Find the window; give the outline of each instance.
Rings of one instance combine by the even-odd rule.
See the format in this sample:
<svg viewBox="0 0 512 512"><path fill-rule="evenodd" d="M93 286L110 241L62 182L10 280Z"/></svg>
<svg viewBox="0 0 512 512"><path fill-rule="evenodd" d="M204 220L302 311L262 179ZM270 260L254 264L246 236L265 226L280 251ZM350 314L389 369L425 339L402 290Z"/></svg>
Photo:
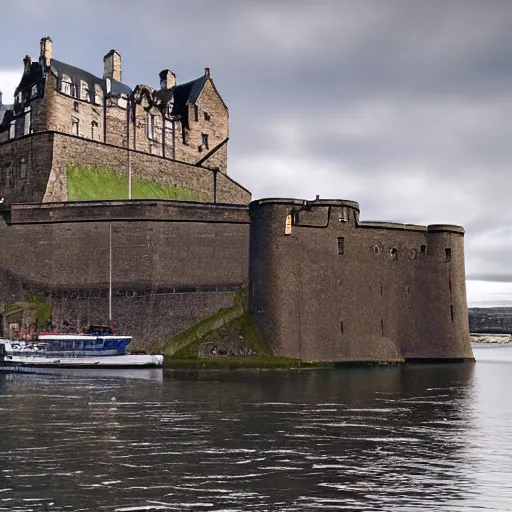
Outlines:
<svg viewBox="0 0 512 512"><path fill-rule="evenodd" d="M447 262L451 261L451 248L445 248L445 261Z"/></svg>
<svg viewBox="0 0 512 512"><path fill-rule="evenodd" d="M207 134L202 134L202 144L207 150L209 149L209 145L208 136Z"/></svg>
<svg viewBox="0 0 512 512"><path fill-rule="evenodd" d="M72 118L72 129L71 133L76 136L80 135L79 134L79 120L75 118Z"/></svg>
<svg viewBox="0 0 512 512"><path fill-rule="evenodd" d="M398 260L398 252L397 248L392 248L390 251L390 255L391 259L396 260Z"/></svg>
<svg viewBox="0 0 512 512"><path fill-rule="evenodd" d="M125 109L127 108L128 104L127 98L123 96L122 96L120 97L119 98L117 104L120 108Z"/></svg>
<svg viewBox="0 0 512 512"><path fill-rule="evenodd" d="M26 108L25 110L24 123L24 135L27 135L31 133L31 113L30 108Z"/></svg>
<svg viewBox="0 0 512 512"><path fill-rule="evenodd" d="M338 255L344 254L344 237L337 237L337 247Z"/></svg>
<svg viewBox="0 0 512 512"><path fill-rule="evenodd" d="M73 109L75 112L79 112L79 109L80 105L78 101L74 101L73 104Z"/></svg>
<svg viewBox="0 0 512 512"><path fill-rule="evenodd" d="M426 244L422 244L421 246L420 244L420 250L421 254L425 254L427 251L427 246Z"/></svg>
<svg viewBox="0 0 512 512"><path fill-rule="evenodd" d="M340 323L340 334L343 335L344 333L344 324L342 320Z"/></svg>
<svg viewBox="0 0 512 512"><path fill-rule="evenodd" d="M347 222L349 219L348 208L346 207L342 207L340 213L339 218L339 222Z"/></svg>
<svg viewBox="0 0 512 512"><path fill-rule="evenodd" d="M32 86L31 93L31 97L33 98L37 96L38 94L38 88L37 84L36 84Z"/></svg>
<svg viewBox="0 0 512 512"><path fill-rule="evenodd" d="M204 112L204 120L206 121L210 121L211 119L211 117L209 113L208 112Z"/></svg>
<svg viewBox="0 0 512 512"><path fill-rule="evenodd" d="M199 109L197 105L194 105L194 118L196 122L199 121Z"/></svg>
<svg viewBox="0 0 512 512"><path fill-rule="evenodd" d="M98 124L96 121L92 121L91 126L91 136L93 140L96 140L98 136Z"/></svg>
<svg viewBox="0 0 512 512"><path fill-rule="evenodd" d="M21 160L20 173L20 177L21 179L25 179L26 177L26 163L25 158L22 158Z"/></svg>
<svg viewBox="0 0 512 512"><path fill-rule="evenodd" d="M101 105L103 96L101 86L97 85L95 87L95 102L97 105Z"/></svg>
<svg viewBox="0 0 512 512"><path fill-rule="evenodd" d="M149 145L149 150L150 154L154 154L154 145L155 144L151 143Z"/></svg>
<svg viewBox="0 0 512 512"><path fill-rule="evenodd" d="M14 139L16 135L16 130L15 121L12 121L9 128L9 139Z"/></svg>
<svg viewBox="0 0 512 512"><path fill-rule="evenodd" d="M155 116L154 114L148 113L147 120L147 137L152 140L155 138Z"/></svg>
<svg viewBox="0 0 512 512"><path fill-rule="evenodd" d="M454 312L453 305L450 305L450 309L451 319L452 323L454 320Z"/></svg>
<svg viewBox="0 0 512 512"><path fill-rule="evenodd" d="M61 81L61 90L64 94L71 95L71 85L72 87L71 81L69 77L65 75L63 75Z"/></svg>
<svg viewBox="0 0 512 512"><path fill-rule="evenodd" d="M87 101L90 101L90 98L88 85L85 81L81 80L80 83L80 99Z"/></svg>

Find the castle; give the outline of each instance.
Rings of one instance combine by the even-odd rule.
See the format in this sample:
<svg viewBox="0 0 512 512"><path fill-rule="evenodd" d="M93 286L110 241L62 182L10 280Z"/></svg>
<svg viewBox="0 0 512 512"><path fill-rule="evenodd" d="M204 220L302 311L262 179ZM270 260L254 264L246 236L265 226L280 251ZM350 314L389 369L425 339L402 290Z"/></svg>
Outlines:
<svg viewBox="0 0 512 512"><path fill-rule="evenodd" d="M15 93L13 105L4 105L0 94L0 197L26 202L68 201L66 174L69 165L100 166L126 176L129 168L134 176L197 192L206 200L247 204L250 200L250 193L227 176L227 146L229 138L229 121L228 110L215 85L207 67L200 78L178 85L174 73L167 68L159 73L160 89L141 84L132 89L122 82L122 64L120 54L114 49L104 56L103 78L53 58L53 41L48 37L41 39L39 60L35 61L28 55L23 59L24 71Z"/></svg>
<svg viewBox="0 0 512 512"><path fill-rule="evenodd" d="M75 326L108 321L109 252L112 248L113 316L119 328L135 336L134 348L162 350L163 342L203 318L231 305L235 291L249 283L249 311L275 354L313 361L364 362L471 359L465 284L463 230L460 226L440 225L423 226L360 221L358 203L340 200L261 199L250 203L251 193L227 176L228 111L207 71L200 79L177 86L173 72L162 70L160 90L140 85L132 90L121 82L121 57L115 50L105 55L103 79L52 59L52 40L43 38L38 63L25 58L25 68L13 106L0 106L0 196L6 200L0 207L0 311L11 312L13 305L37 294L51 304L53 322ZM137 176L202 193L203 201L172 201L159 199L70 201L67 179L68 165L101 166L125 176L129 170Z"/></svg>

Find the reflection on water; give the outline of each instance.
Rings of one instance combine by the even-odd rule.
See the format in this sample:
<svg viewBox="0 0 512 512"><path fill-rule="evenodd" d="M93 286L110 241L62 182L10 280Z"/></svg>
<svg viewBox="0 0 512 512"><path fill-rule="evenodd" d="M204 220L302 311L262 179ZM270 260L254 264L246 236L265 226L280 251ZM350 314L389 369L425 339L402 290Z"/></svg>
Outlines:
<svg viewBox="0 0 512 512"><path fill-rule="evenodd" d="M129 507L159 506L169 510L452 510L505 510L510 507L512 492L509 479L512 468L511 400L507 391L511 389L512 349L501 348L504 355L473 364L408 366L296 371L204 372L165 372L163 377L142 379L71 372L64 375L0 375L0 409L2 429L0 440L0 510L113 510ZM484 347L475 351L477 360L488 352Z"/></svg>

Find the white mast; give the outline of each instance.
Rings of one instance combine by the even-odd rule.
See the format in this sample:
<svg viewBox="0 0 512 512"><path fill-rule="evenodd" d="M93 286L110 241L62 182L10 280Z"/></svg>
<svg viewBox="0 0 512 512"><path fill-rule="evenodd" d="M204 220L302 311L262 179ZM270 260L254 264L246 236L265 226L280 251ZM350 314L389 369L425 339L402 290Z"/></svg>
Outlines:
<svg viewBox="0 0 512 512"><path fill-rule="evenodd" d="M110 220L109 223L109 325L112 321L112 225Z"/></svg>

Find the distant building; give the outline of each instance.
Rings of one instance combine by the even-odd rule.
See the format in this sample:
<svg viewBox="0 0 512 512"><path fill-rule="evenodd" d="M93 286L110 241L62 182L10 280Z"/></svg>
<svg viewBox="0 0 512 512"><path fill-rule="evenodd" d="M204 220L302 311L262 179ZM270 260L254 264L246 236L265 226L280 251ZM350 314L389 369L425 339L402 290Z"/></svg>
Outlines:
<svg viewBox="0 0 512 512"><path fill-rule="evenodd" d="M49 37L41 38L39 59L35 61L28 55L23 59L24 71L15 93L13 105L3 105L0 92L0 196L13 196L13 200L28 201L64 200L61 169L51 168L57 176L48 175L49 188L32 195L28 192L41 180L41 169L33 176L31 149L22 144L2 150L3 146L32 135L52 133L77 137L83 140L104 144L110 148L126 149L160 158L156 160L139 159L139 176L166 182L178 186L198 187L202 192L211 185L197 184L192 176L184 176L190 169L159 163L160 159L187 164L201 168L198 174L207 170L227 175L227 144L229 136L229 119L227 106L219 94L207 68L201 77L186 83L178 84L174 73L167 68L158 74L160 89L141 84L132 89L122 82L121 55L114 49L105 55L103 76L99 77L72 65L66 64L53 57L53 43ZM60 164L103 165L121 173L126 172L126 154L113 150L106 159L88 156L88 152L106 154L95 145L89 146L82 144L73 151L73 145L59 136L40 144L45 147L52 145L52 159ZM239 191L240 198L231 198L235 202L249 203L250 193ZM65 148L55 148L61 141ZM37 148L40 157L42 147Z"/></svg>

